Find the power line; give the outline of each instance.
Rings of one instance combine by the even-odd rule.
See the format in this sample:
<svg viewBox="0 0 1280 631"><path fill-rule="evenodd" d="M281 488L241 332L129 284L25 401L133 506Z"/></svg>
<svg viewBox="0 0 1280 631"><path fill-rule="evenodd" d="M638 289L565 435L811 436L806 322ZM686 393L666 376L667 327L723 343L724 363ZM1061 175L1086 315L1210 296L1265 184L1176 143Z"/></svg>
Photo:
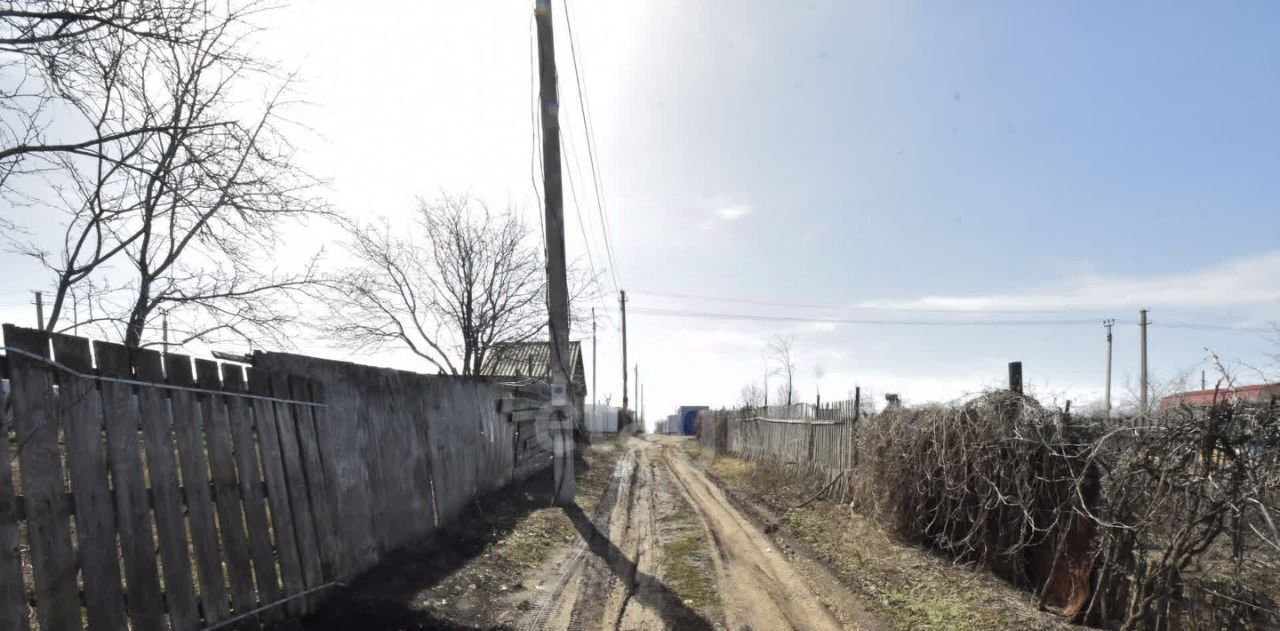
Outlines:
<svg viewBox="0 0 1280 631"><path fill-rule="evenodd" d="M1082 325L1097 326L1098 319L1020 320L929 320L842 318L710 312L639 307L634 307L633 312L647 315L722 320L774 321L837 324L878 325L933 326L1071 326Z"/></svg>
<svg viewBox="0 0 1280 631"><path fill-rule="evenodd" d="M569 182L569 187L584 244L586 250L588 263L591 270L591 277L593 284L599 276L591 249L591 245L586 226L581 210L576 191L577 186L573 173L573 166L577 165L577 154L573 150L568 134L561 134L565 141L565 147L570 159L564 161L565 169ZM593 292L597 301L600 305L606 318L612 323L607 304L603 301L603 295L599 292Z"/></svg>
<svg viewBox="0 0 1280 631"><path fill-rule="evenodd" d="M600 179L598 161L594 147L594 131L590 122L588 98L584 87L585 81L577 50L568 0L564 0L565 21L568 34L581 116L583 124L597 205L597 212L601 219L601 227L604 238L609 265L609 273L616 292L619 288L616 260L611 242L611 229L604 206L603 184Z"/></svg>
<svg viewBox="0 0 1280 631"><path fill-rule="evenodd" d="M639 290L632 290L632 293L650 296L704 301L779 307L808 308L832 310L856 310L902 312L967 314L986 313L1021 314L1054 314L1096 312L1106 309L958 309L911 307L894 307L874 305L832 305L797 303L744 299L666 292Z"/></svg>
<svg viewBox="0 0 1280 631"><path fill-rule="evenodd" d="M812 309L833 310L918 313L961 314L975 315L986 314L1068 314L1099 313L1112 310L1108 308L1046 309L962 309L895 307L872 305L829 305L806 303L795 303L698 295L685 293L663 292L643 290L628 290L633 294L698 301L717 302L775 307L808 308ZM1271 333L1280 332L1275 329L1237 325L1225 325L1190 322L1172 322L1159 324L1166 328L1234 331L1260 333ZM1088 321L1096 323L1096 319Z"/></svg>
<svg viewBox="0 0 1280 631"><path fill-rule="evenodd" d="M812 316L714 312L646 307L632 307L633 313L663 317L679 317L699 319L813 323L818 324L846 324L880 326L931 326L935 327L958 326L991 326L1000 327L1023 326L1096 326L1099 321L1093 318L1065 319L1003 319L937 320L870 318L847 318ZM1274 332L1269 329L1243 326L1180 322L1150 324L1164 328L1254 333L1264 334ZM1120 324L1135 324L1135 321L1116 321Z"/></svg>
<svg viewBox="0 0 1280 631"><path fill-rule="evenodd" d="M1263 334L1268 334L1280 332L1275 329L1256 327L1228 325L1219 325L1204 323L1176 322L1167 322L1163 323L1150 323L1152 326L1177 329L1221 331L1228 331L1245 332Z"/></svg>
<svg viewBox="0 0 1280 631"><path fill-rule="evenodd" d="M534 202L541 212L538 212L541 241L543 245L544 262L546 258L545 239L546 232L545 219L541 210L543 201L541 192L538 187L538 180L542 172L541 156L539 151L540 143L540 125L538 121L539 107L538 80L538 72L536 58L536 17L531 13L529 22L530 48L531 94L530 106L531 154L531 183L535 195Z"/></svg>

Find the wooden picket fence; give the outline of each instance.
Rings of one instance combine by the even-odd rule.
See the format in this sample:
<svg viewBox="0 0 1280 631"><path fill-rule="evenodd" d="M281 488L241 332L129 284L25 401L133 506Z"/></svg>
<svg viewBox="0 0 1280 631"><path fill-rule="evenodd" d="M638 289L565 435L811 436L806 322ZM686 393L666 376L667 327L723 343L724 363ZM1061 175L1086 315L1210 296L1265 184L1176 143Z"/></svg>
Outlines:
<svg viewBox="0 0 1280 631"><path fill-rule="evenodd" d="M304 611L336 577L331 476L321 449L328 422L322 385L311 380L257 371L241 366L96 342L85 339L4 325L9 394L0 456L8 465L0 468L0 629L76 630L245 628Z"/></svg>
<svg viewBox="0 0 1280 631"><path fill-rule="evenodd" d="M257 353L251 367L138 349L5 325L0 385L6 385L0 456L9 466L0 467L0 630L72 631L253 629L314 611L325 592L425 538L456 519L475 498L548 467L552 461L536 419L549 393L539 383L511 386L480 379L418 374L290 354Z"/></svg>

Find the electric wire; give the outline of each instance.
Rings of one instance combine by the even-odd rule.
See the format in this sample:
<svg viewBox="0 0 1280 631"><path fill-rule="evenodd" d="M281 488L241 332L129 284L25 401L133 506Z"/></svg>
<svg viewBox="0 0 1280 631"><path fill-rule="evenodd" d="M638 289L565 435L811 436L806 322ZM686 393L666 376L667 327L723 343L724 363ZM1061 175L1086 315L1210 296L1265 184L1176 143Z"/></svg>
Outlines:
<svg viewBox="0 0 1280 631"><path fill-rule="evenodd" d="M1051 326L1055 327L1076 326L1096 326L1100 321L1091 318L1057 319L947 319L937 320L873 318L854 318L746 313L730 313L634 306L632 312L638 314L665 317L678 317L699 319L780 322L795 322L821 324L841 324L879 326L910 326L943 327L953 326L982 327ZM1269 329L1239 325L1221 325L1205 323L1181 322L1156 323L1149 321L1148 326L1165 328L1267 334L1275 331ZM1116 324L1137 325L1136 321L1116 320Z"/></svg>
<svg viewBox="0 0 1280 631"><path fill-rule="evenodd" d="M620 287L611 236L611 229L604 203L603 185L599 176L599 162L595 150L594 131L590 121L588 98L584 86L586 80L579 59L568 0L564 0L566 29L569 37L571 57L574 71L580 113L583 123L597 206L597 212L601 219L601 230L604 238L609 265L609 272L616 293Z"/></svg>

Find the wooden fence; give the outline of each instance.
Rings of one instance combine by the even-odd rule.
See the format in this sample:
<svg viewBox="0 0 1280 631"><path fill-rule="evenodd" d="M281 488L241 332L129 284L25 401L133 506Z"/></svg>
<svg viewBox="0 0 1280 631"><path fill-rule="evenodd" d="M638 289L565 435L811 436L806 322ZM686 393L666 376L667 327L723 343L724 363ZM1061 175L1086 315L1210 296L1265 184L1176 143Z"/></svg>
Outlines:
<svg viewBox="0 0 1280 631"><path fill-rule="evenodd" d="M532 416L510 402L541 396L484 382L418 375L290 355L257 355L254 368L143 350L4 325L6 386L0 457L9 465L0 468L0 630L182 630L254 627L313 611L324 591L449 522L474 497L549 465L550 457L532 437Z"/></svg>
<svg viewBox="0 0 1280 631"><path fill-rule="evenodd" d="M332 432L336 511L342 515L340 557L343 576L365 570L392 551L424 537L455 518L471 500L551 465L551 454L537 437L534 415L547 395L534 384L517 390L482 379L426 375L282 353L267 353L254 356L255 368L305 375L324 384L328 393Z"/></svg>
<svg viewBox="0 0 1280 631"><path fill-rule="evenodd" d="M819 405L809 404L729 411L706 411L698 416L698 434L701 447L714 454L729 453L749 460L775 462L793 467L802 473L824 479L836 494L843 495L849 486L848 474L857 462L853 431L860 416L858 399L847 401L836 401ZM768 414L794 415L800 418L773 418Z"/></svg>

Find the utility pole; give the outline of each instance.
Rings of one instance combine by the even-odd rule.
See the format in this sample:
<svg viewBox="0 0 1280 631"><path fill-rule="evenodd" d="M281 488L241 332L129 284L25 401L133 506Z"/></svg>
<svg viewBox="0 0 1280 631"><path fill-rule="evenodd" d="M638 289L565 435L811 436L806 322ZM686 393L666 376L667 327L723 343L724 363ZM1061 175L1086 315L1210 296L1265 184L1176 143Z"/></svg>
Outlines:
<svg viewBox="0 0 1280 631"><path fill-rule="evenodd" d="M1139 319L1140 333L1140 415L1145 416L1148 412L1148 365L1147 344L1148 310L1143 308L1140 312L1140 321Z"/></svg>
<svg viewBox="0 0 1280 631"><path fill-rule="evenodd" d="M592 401L593 406L592 410L593 416L598 413L597 378L597 329L595 311L594 306L592 309L592 348L593 352L592 363L592 385L591 389L593 398Z"/></svg>
<svg viewBox="0 0 1280 631"><path fill-rule="evenodd" d="M568 372L569 340L568 296L565 257L560 135L558 120L559 102L557 90L551 6L550 0L535 0L535 14L538 48L543 163L550 345L550 370L553 410L553 427L555 503L561 506L572 505L575 496L571 434L573 421L568 406L568 389L570 381Z"/></svg>
<svg viewBox="0 0 1280 631"><path fill-rule="evenodd" d="M626 370L627 358L627 339L626 316L626 306L627 300L625 290L620 290L620 298L622 345L622 411L624 415L628 409L628 371Z"/></svg>
<svg viewBox="0 0 1280 631"><path fill-rule="evenodd" d="M168 352L169 340L169 323L167 310L162 312L162 347L165 354Z"/></svg>
<svg viewBox="0 0 1280 631"><path fill-rule="evenodd" d="M640 394L638 402L639 415L640 423L643 428L644 424L644 387L642 383L640 386Z"/></svg>
<svg viewBox="0 0 1280 631"><path fill-rule="evenodd" d="M640 396L639 392L640 384L638 367L638 363L634 365L635 395L635 399L637 407L637 412L639 412L640 402ZM637 416L637 420L640 418Z"/></svg>
<svg viewBox="0 0 1280 631"><path fill-rule="evenodd" d="M42 291L35 291L34 293L37 316L38 329L43 330L45 327L44 320L42 295Z"/></svg>
<svg viewBox="0 0 1280 631"><path fill-rule="evenodd" d="M765 409L763 416L768 416L768 396L769 392L768 385L768 381L769 371L767 361L766 363L764 372L763 383L764 397L763 406Z"/></svg>
<svg viewBox="0 0 1280 631"><path fill-rule="evenodd" d="M1106 359L1106 377L1104 393L1104 415L1109 418L1111 413L1111 394L1112 372L1112 361L1113 339L1112 328L1114 324L1114 319L1108 319L1103 322L1106 332L1106 342L1107 346Z"/></svg>

